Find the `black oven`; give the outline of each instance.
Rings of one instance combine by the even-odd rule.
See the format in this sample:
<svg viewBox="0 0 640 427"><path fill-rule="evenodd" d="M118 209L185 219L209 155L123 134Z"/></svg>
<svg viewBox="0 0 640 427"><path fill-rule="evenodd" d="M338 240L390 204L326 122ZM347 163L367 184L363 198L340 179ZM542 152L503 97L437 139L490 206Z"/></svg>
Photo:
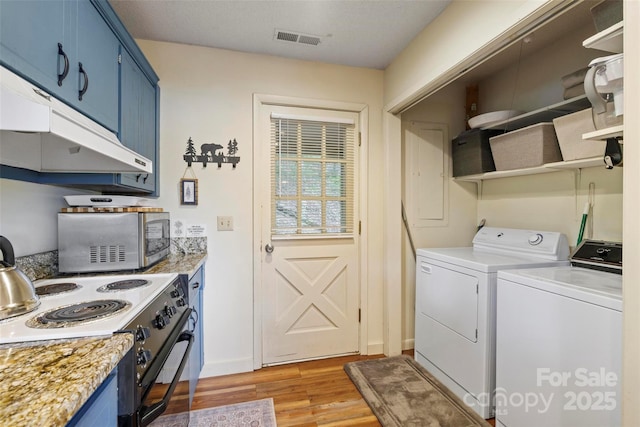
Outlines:
<svg viewBox="0 0 640 427"><path fill-rule="evenodd" d="M188 307L186 292L187 283L179 276L169 287L150 304L125 328L124 333L133 333L135 338L134 346L118 365L118 409L119 427L143 427L148 425L169 408L171 413L180 413L184 420L174 424L187 426L189 417L188 381L180 380L188 362L194 338L193 332L189 330L189 320L192 315L192 309ZM166 384L158 380L161 374L170 376L170 381ZM174 394L187 395L186 399L172 399ZM168 363L173 360L178 363Z"/></svg>

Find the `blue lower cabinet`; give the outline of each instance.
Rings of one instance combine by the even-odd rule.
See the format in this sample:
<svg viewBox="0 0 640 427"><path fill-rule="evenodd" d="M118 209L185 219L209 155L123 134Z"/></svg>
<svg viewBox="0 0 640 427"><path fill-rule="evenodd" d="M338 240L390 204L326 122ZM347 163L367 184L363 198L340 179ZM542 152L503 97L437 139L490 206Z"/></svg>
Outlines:
<svg viewBox="0 0 640 427"><path fill-rule="evenodd" d="M192 401L204 362L203 341L203 300L204 278L204 267L202 267L189 279L189 302L193 310L193 315L196 322L194 325L194 333L195 337L190 356L190 361L189 365L190 369L189 378L190 391L189 395L190 401Z"/></svg>
<svg viewBox="0 0 640 427"><path fill-rule="evenodd" d="M67 425L70 427L113 427L117 426L118 419L117 372L117 367L110 374L84 405L74 416Z"/></svg>

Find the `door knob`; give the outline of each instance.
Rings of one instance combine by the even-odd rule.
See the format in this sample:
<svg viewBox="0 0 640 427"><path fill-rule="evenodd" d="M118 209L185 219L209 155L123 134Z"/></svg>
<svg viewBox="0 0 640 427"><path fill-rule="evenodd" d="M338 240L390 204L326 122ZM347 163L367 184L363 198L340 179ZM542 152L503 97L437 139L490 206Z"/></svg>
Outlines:
<svg viewBox="0 0 640 427"><path fill-rule="evenodd" d="M265 245L265 251L268 253L272 253L274 249L274 246L270 243L269 243Z"/></svg>

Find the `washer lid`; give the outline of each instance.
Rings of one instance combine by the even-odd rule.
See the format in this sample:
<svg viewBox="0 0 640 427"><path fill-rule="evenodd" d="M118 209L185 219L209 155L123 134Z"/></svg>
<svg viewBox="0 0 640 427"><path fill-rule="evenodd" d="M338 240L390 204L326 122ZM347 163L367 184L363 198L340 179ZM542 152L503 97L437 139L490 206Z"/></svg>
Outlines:
<svg viewBox="0 0 640 427"><path fill-rule="evenodd" d="M622 275L578 267L564 266L559 267L527 269L499 272L498 278L550 292L617 310L622 312Z"/></svg>
<svg viewBox="0 0 640 427"><path fill-rule="evenodd" d="M433 260L451 264L451 268L458 266L485 273L492 273L504 269L518 269L538 267L546 267L562 265L568 265L568 261L553 261L533 256L517 255L506 255L502 253L497 253L489 252L468 247L461 248L444 248L422 249L417 249L417 255Z"/></svg>

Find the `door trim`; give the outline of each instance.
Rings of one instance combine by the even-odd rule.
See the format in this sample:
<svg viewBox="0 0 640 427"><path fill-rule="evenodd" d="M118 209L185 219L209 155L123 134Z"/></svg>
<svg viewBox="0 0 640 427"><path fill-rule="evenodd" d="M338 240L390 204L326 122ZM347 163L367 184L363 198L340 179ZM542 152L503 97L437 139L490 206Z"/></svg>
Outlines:
<svg viewBox="0 0 640 427"><path fill-rule="evenodd" d="M335 110L358 113L361 138L358 155L360 164L359 175L360 186L358 190L359 216L364 231L359 237L359 249L358 253L359 263L359 290L361 317L359 328L359 350L361 354L367 354L368 342L368 333L367 286L362 285L368 283L367 264L368 257L367 214L368 201L367 197L368 189L367 175L368 171L368 108L366 104L262 94L253 94L253 101L253 236L252 240L253 244L252 256L253 260L253 351L253 369L262 369L262 313L260 301L262 301L261 286L262 215L261 196L255 189L260 187L260 180L268 171L261 170L263 162L257 160L269 155L269 151L264 149L269 143L267 135L262 135L259 121L261 108L268 105Z"/></svg>

